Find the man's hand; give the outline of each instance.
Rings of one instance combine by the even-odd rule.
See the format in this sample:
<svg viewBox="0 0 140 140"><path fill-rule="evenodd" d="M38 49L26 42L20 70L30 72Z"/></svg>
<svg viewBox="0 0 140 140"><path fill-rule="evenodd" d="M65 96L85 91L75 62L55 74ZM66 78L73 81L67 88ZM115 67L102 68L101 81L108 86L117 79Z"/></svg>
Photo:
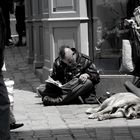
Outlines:
<svg viewBox="0 0 140 140"><path fill-rule="evenodd" d="M89 77L90 76L86 73L82 74L81 74L79 78L79 80L83 83L87 82L86 81Z"/></svg>

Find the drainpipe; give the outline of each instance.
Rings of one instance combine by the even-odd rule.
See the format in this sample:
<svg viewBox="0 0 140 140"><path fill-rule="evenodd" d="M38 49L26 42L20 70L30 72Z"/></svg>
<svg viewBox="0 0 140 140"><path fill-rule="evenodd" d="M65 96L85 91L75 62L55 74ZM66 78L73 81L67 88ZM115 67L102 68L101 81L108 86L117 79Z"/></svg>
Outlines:
<svg viewBox="0 0 140 140"><path fill-rule="evenodd" d="M97 28L96 25L97 27L96 23L97 25L96 21L97 23L96 10L96 0L87 0L87 12L89 20L88 25L88 29L89 43L89 55L94 61L94 49L96 45L97 39L96 35L97 36L96 32Z"/></svg>

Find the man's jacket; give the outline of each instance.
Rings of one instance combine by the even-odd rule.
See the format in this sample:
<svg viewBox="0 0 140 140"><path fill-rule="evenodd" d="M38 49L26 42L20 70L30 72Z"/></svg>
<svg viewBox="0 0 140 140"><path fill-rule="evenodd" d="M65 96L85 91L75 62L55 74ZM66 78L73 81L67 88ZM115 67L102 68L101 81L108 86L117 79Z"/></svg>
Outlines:
<svg viewBox="0 0 140 140"><path fill-rule="evenodd" d="M94 85L98 83L99 83L100 79L99 74L93 62L89 58L89 57L83 54L79 53L76 50L77 58L76 60L77 64L76 66L71 68L61 61L59 57L55 60L53 67L53 71L51 76L54 80L58 80L63 84L67 83L68 82L74 78L74 77L78 77L82 74L86 73L90 75L90 78L88 78L92 81L93 85Z"/></svg>

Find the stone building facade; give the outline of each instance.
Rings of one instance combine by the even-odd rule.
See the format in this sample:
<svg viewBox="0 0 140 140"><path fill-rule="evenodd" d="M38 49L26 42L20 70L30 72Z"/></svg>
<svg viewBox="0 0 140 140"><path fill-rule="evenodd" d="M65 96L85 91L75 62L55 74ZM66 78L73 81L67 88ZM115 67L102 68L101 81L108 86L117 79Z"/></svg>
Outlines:
<svg viewBox="0 0 140 140"><path fill-rule="evenodd" d="M58 50L61 45L69 45L90 56L94 61L101 74L104 75L120 75L119 71L120 65L121 52L122 42L122 38L121 34L127 32L123 27L123 21L128 15L127 7L130 0L25 0L26 16L26 33L28 52L28 62L33 64L36 73L40 76L42 80L45 80L51 72L54 59L58 56Z"/></svg>

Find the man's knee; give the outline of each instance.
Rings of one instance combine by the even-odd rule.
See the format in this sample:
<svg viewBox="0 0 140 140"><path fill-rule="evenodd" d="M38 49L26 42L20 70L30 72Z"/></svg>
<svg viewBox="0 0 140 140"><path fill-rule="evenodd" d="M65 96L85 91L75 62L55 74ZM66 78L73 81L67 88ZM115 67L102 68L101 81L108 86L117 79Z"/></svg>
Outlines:
<svg viewBox="0 0 140 140"><path fill-rule="evenodd" d="M85 83L82 84L80 89L78 90L82 92L82 91L86 93L87 92L91 91L93 88L94 87L91 80L87 79Z"/></svg>
<svg viewBox="0 0 140 140"><path fill-rule="evenodd" d="M91 80L87 79L84 86L87 87L93 87L93 84Z"/></svg>
<svg viewBox="0 0 140 140"><path fill-rule="evenodd" d="M89 93L90 93L91 89L92 91L93 86L92 82L88 79L85 83L80 83L70 92L72 93L68 93L65 97L63 102L67 102L71 101L75 99L79 96Z"/></svg>

